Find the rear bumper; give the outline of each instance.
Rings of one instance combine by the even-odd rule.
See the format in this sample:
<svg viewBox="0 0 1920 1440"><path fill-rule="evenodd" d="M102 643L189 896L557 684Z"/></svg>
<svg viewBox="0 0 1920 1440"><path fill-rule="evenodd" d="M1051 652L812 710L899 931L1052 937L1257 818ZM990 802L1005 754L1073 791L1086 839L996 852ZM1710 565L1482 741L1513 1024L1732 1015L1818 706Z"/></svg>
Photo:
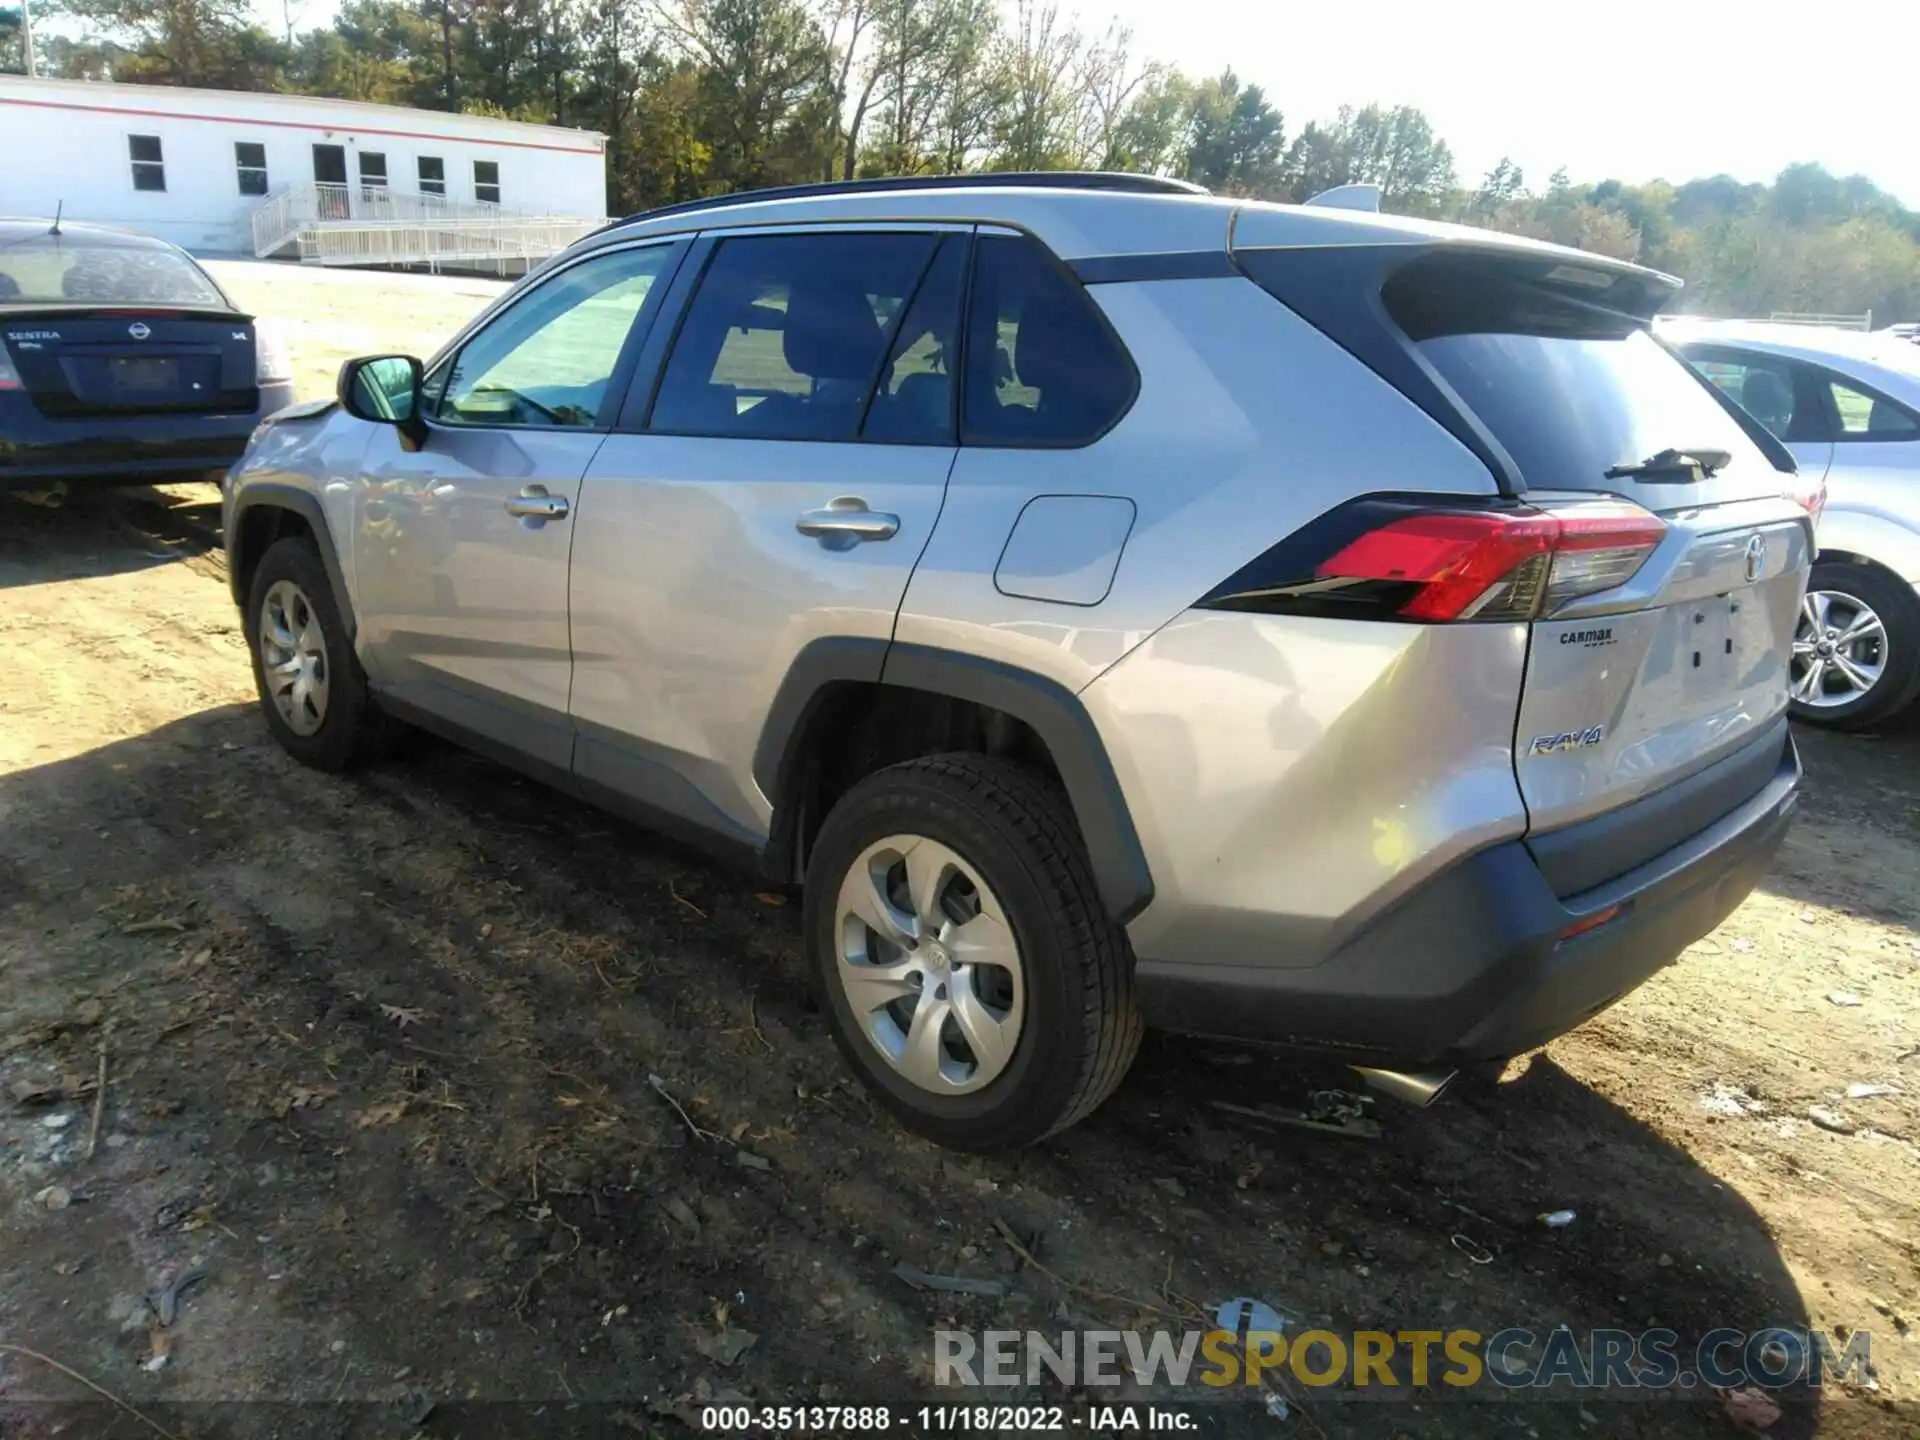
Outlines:
<svg viewBox="0 0 1920 1440"><path fill-rule="evenodd" d="M259 404L252 410L211 414L165 414L123 417L50 418L40 414L24 394L0 395L0 489L58 480L135 481L176 476L199 478L224 471L243 453L252 430L264 416L292 402L291 384L261 386Z"/></svg>
<svg viewBox="0 0 1920 1440"><path fill-rule="evenodd" d="M1306 969L1142 961L1136 974L1140 999L1149 1024L1190 1033L1295 1044L1401 1066L1437 1065L1506 1057L1558 1037L1632 990L1721 922L1762 879L1783 839L1797 800L1801 766L1789 736L1761 788L1704 828L1623 874L1566 898L1559 897L1525 842L1506 842L1480 852L1427 883L1318 966ZM1615 906L1619 914L1590 930L1562 939L1568 929Z"/></svg>

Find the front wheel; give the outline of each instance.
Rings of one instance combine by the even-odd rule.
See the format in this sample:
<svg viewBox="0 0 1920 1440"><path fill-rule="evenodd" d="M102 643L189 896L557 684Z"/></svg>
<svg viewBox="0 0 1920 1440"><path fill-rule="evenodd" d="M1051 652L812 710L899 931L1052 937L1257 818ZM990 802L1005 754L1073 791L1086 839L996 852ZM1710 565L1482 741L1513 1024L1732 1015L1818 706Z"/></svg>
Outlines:
<svg viewBox="0 0 1920 1440"><path fill-rule="evenodd" d="M298 761L321 770L340 771L387 756L403 733L399 724L378 709L345 627L321 557L309 539L291 535L272 543L258 563L250 587L244 621L262 712L278 743Z"/></svg>
<svg viewBox="0 0 1920 1440"><path fill-rule="evenodd" d="M871 1091L909 1128L945 1146L1000 1151L1032 1143L1085 1117L1119 1085L1142 1034L1125 935L1102 908L1065 796L1050 778L1004 759L948 754L894 765L859 781L827 815L809 859L803 924L811 969L840 1051Z"/></svg>
<svg viewBox="0 0 1920 1440"><path fill-rule="evenodd" d="M1907 706L1920 688L1920 602L1913 589L1889 573L1863 565L1834 561L1814 564L1794 637L1789 682L1792 714L1802 721L1845 729L1865 728L1887 720Z"/></svg>

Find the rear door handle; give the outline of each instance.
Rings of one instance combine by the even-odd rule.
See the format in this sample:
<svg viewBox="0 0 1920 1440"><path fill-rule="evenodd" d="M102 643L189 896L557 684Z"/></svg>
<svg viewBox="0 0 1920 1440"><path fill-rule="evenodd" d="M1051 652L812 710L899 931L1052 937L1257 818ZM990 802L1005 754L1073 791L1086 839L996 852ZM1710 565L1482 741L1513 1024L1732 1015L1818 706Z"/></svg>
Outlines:
<svg viewBox="0 0 1920 1440"><path fill-rule="evenodd" d="M890 538L898 532L900 523L897 515L870 510L863 499L852 495L833 498L826 507L802 512L796 522L796 529L800 534L819 539L827 548L844 549L865 541L878 541Z"/></svg>
<svg viewBox="0 0 1920 1440"><path fill-rule="evenodd" d="M535 484L525 487L521 493L505 502L506 512L515 517L540 523L550 520L563 519L569 514L570 507L566 497L549 494L544 486Z"/></svg>

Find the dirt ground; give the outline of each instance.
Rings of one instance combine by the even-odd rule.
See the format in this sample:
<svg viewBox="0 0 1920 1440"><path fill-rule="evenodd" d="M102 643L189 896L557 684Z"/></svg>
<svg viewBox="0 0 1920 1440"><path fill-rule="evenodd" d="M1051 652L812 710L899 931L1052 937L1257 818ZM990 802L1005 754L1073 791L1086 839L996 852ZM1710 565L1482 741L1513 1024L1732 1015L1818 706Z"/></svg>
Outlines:
<svg viewBox="0 0 1920 1440"><path fill-rule="evenodd" d="M1767 885L1677 966L1571 1036L1425 1111L1376 1105L1377 1139L1274 1126L1222 1107L1298 1106L1340 1074L1261 1054L1154 1037L1119 1095L1078 1129L1013 1159L958 1158L903 1135L849 1083L803 985L794 905L481 760L423 740L396 764L344 781L303 771L278 753L257 715L206 486L74 495L58 510L0 501L0 1434L436 1436L682 1433L703 1399L852 1403L929 1395L932 1330L1183 1327L1227 1297L1257 1296L1302 1325L1361 1328L1793 1328L1872 1333L1873 1381L1790 1397L1771 1435L1914 1436L1920 1411L1920 1169L1920 734L1800 737L1809 773L1803 812ZM1290 1419L1256 1406L1215 1406L1213 1433L1273 1436L1701 1436L1732 1433L1724 1403L1704 1392L1664 1403L1426 1393L1381 1405L1290 1385ZM311 291L302 378L318 389L337 349L427 348L491 290L407 282L373 300L344 278L244 268L250 283ZM1003 1284L1004 1298L915 1290L892 1273L898 1264ZM163 1329L147 1295L198 1269ZM148 1417L112 1409L80 1376Z"/></svg>

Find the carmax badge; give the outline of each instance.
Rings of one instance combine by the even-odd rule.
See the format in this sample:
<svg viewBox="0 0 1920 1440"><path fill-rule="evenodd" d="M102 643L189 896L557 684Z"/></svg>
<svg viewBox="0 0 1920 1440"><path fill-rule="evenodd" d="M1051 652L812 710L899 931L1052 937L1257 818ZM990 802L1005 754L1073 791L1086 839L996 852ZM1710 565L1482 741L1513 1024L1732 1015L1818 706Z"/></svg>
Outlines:
<svg viewBox="0 0 1920 1440"><path fill-rule="evenodd" d="M1604 737L1606 729L1602 724L1591 727L1536 736L1532 739L1528 748L1529 755L1549 755L1563 753L1600 744Z"/></svg>

